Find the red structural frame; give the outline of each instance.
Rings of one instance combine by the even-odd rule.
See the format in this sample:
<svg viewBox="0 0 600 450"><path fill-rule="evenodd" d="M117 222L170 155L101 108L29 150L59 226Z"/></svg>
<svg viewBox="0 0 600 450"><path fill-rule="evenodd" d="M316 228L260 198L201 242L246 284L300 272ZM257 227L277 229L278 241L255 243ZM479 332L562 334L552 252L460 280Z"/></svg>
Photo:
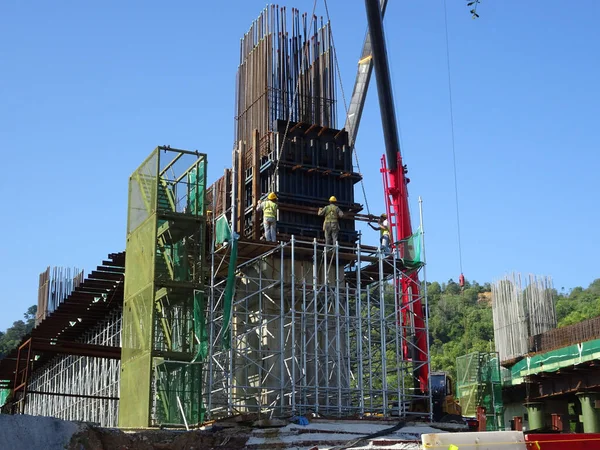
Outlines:
<svg viewBox="0 0 600 450"><path fill-rule="evenodd" d="M414 343L418 351L414 352L414 357L420 363L416 373L421 391L425 393L428 389L429 368L427 364L422 364L427 361L428 356L427 339L423 309L419 294L420 286L417 272L412 270L399 280L396 291L399 298L396 299L401 315L398 319L403 328L403 351L406 356L411 355L407 339L407 329L415 329L415 339ZM412 235L412 229L408 201L407 180L400 153L397 153L397 162L395 170L388 170L385 154L381 159L381 168L385 197L385 204L392 249L397 249L395 243L408 238Z"/></svg>
<svg viewBox="0 0 600 450"><path fill-rule="evenodd" d="M526 446L528 450L587 450L600 448L600 434L595 433L551 434L544 434L532 433L525 435Z"/></svg>

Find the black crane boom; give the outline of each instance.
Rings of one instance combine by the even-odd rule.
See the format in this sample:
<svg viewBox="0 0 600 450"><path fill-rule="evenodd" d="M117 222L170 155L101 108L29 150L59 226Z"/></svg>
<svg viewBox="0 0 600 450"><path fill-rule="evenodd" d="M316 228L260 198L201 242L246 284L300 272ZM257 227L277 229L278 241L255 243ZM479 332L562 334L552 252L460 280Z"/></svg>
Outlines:
<svg viewBox="0 0 600 450"><path fill-rule="evenodd" d="M370 38L377 85L379 103L382 121L388 169L394 172L397 168L398 155L400 151L399 138L391 82L390 73L382 21L382 17L378 0L365 0Z"/></svg>

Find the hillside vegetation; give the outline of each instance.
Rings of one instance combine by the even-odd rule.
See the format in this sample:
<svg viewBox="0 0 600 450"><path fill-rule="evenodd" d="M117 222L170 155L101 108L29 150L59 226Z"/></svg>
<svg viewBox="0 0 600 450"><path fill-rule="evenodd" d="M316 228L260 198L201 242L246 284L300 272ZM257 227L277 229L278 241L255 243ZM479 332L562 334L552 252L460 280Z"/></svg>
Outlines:
<svg viewBox="0 0 600 450"><path fill-rule="evenodd" d="M455 363L458 356L477 351L494 351L492 310L491 303L491 287L489 283L481 285L476 282L466 282L463 290L453 279L441 284L437 282L428 283L428 295L430 310L430 346L432 370L444 370L455 375ZM562 288L560 293L555 291L558 327L568 326L600 315L600 279L596 279L588 288L577 287L568 292Z"/></svg>

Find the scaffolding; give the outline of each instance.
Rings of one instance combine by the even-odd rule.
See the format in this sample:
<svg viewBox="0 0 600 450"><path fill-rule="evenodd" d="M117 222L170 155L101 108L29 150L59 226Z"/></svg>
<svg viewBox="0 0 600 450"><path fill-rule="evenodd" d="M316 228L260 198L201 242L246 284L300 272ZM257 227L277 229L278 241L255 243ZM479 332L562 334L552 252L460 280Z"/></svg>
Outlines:
<svg viewBox="0 0 600 450"><path fill-rule="evenodd" d="M40 301L47 313L23 339L17 347L0 360L0 386L13 388L3 394L2 413L25 413L33 415L48 415L71 420L86 420L106 426L116 426L118 401L121 318L125 253L112 253L84 279L80 271L75 271L75 278L68 271L54 270L51 278L48 269L40 278Z"/></svg>
<svg viewBox="0 0 600 450"><path fill-rule="evenodd" d="M422 265L403 259L399 253L387 256L373 247L330 245L297 240L292 236L290 241L271 246L257 242L240 244L239 254L248 255L235 267L235 294L228 306L227 273L233 244L214 251L208 309L209 332L209 365L204 380L207 417L213 419L237 414L252 413L268 417L284 417L301 414L315 413L325 417L415 415L431 410L429 393L420 391L413 374L423 365L429 366L429 355L419 355L414 340L416 330L411 325L412 304L420 300L427 309L426 297L415 296L409 304L402 306L397 281L420 270ZM404 308L410 310L408 324L399 324ZM424 408L410 408L419 403Z"/></svg>
<svg viewBox="0 0 600 450"><path fill-rule="evenodd" d="M473 417L477 416L477 407L484 407L487 415L486 427L488 431L497 431L503 429L502 380L499 357L497 352L484 353L480 352L475 352L457 358L457 393L464 416Z"/></svg>
<svg viewBox="0 0 600 450"><path fill-rule="evenodd" d="M201 395L202 361L206 348L204 316L205 304L204 279L206 274L205 251L206 229L205 225L206 155L193 151L176 149L168 147L157 147L132 175L129 184L129 205L127 231L127 250L123 321L121 397L119 427L143 427L155 425L183 425L196 424L204 421Z"/></svg>
<svg viewBox="0 0 600 450"><path fill-rule="evenodd" d="M66 420L72 420L96 423L104 427L115 427L117 423L119 400L120 361L116 359L85 357L70 355L60 355L55 357L35 372L29 381L27 391L29 398L24 407L25 414L50 416ZM111 312L109 317L100 322L81 339L82 343L116 347L120 346L122 312L119 307Z"/></svg>

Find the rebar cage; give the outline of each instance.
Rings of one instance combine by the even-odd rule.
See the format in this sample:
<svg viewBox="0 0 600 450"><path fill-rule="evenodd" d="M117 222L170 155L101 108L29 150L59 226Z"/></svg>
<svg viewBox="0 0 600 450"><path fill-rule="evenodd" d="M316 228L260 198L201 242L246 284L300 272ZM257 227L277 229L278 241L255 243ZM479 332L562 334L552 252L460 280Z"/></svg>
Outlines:
<svg viewBox="0 0 600 450"><path fill-rule="evenodd" d="M294 237L288 242L284 242L238 265L236 287L230 322L224 314L226 298L226 279L218 277L221 266L227 263L228 252L215 252L207 313L210 326L207 370L204 375L204 399L209 419L244 413L256 413L267 417L315 413L326 417L416 415L431 410L429 393L421 391L414 381L414 373L423 365L429 366L429 357L414 345L415 328L399 323L404 308L412 314L412 304L418 300L427 308L426 295L417 297L404 306L400 303L401 293L397 291L398 281L421 267L408 268L397 255L387 255L360 246L326 246L313 242L298 241ZM409 355L403 353L403 347L409 347ZM260 245L245 241L244 246ZM410 408L416 404L424 408Z"/></svg>

